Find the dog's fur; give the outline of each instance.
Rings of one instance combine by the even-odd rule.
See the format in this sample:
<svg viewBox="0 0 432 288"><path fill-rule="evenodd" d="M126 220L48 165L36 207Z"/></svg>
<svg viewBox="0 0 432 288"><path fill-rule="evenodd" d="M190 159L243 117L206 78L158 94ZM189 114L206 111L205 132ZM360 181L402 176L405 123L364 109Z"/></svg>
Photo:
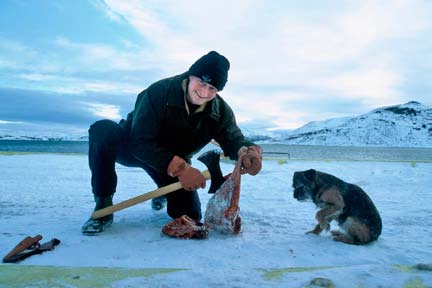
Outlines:
<svg viewBox="0 0 432 288"><path fill-rule="evenodd" d="M336 219L342 231L331 231L334 240L356 245L365 244L377 240L382 230L382 222L379 213L374 204L367 194L359 186L348 183L332 175L311 169L309 170L295 172L293 178L294 197L299 201L312 200L321 210L317 211L316 218L319 221L315 228L307 233L319 234L324 230L330 230L330 222Z"/></svg>

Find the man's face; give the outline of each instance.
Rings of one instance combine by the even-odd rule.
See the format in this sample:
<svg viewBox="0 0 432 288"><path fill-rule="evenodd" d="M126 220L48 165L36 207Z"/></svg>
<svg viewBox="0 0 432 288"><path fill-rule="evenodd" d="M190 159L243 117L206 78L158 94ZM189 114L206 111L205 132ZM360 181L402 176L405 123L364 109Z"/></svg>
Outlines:
<svg viewBox="0 0 432 288"><path fill-rule="evenodd" d="M189 78L188 93L187 98L189 102L195 105L201 105L207 102L212 100L216 95L218 91L217 90L214 86L205 82L199 78L194 76L189 76Z"/></svg>

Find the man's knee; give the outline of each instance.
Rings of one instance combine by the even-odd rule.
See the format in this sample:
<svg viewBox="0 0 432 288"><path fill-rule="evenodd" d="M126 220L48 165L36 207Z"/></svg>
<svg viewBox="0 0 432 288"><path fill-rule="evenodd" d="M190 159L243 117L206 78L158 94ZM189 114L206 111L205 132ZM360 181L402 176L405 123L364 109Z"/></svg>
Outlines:
<svg viewBox="0 0 432 288"><path fill-rule="evenodd" d="M116 142L121 140L121 128L118 123L115 122L111 120L106 119L104 120L100 120L91 125L89 129L89 140L92 141L98 141L105 142L107 141L112 142Z"/></svg>
<svg viewBox="0 0 432 288"><path fill-rule="evenodd" d="M90 146L97 145L94 147L104 146L106 145L111 147L114 146L119 146L122 141L122 131L120 126L115 122L111 120L99 120L90 126L89 133L89 142Z"/></svg>
<svg viewBox="0 0 432 288"><path fill-rule="evenodd" d="M91 125L89 131L89 153L88 151L90 168L100 167L107 166L107 168L111 169L119 153L122 148L122 135L121 128L118 124L113 121L109 120L100 120Z"/></svg>

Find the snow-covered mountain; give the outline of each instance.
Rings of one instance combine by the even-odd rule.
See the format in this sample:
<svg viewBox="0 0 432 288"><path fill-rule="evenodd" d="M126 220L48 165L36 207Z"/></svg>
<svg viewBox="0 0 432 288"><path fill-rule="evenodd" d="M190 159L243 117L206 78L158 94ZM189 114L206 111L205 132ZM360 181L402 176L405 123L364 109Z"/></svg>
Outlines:
<svg viewBox="0 0 432 288"><path fill-rule="evenodd" d="M47 124L20 122L10 122L0 121L0 140L29 140L52 141L87 141L88 139L87 132L88 128L82 128L71 125L47 123Z"/></svg>
<svg viewBox="0 0 432 288"><path fill-rule="evenodd" d="M360 116L331 119L326 121L312 122L287 134L273 137L273 141L280 143L306 145L323 145L346 146L378 146L401 147L432 147L432 107L427 106L417 102L413 101L404 104L379 108Z"/></svg>

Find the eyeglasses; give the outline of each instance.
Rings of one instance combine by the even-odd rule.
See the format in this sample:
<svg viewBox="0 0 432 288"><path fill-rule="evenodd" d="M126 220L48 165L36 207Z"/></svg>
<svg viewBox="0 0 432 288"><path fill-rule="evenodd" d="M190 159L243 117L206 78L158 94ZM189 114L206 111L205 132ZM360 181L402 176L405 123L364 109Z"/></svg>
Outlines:
<svg viewBox="0 0 432 288"><path fill-rule="evenodd" d="M201 78L195 76L191 76L192 79L198 82L199 86L202 88L206 89L212 94L216 94L218 92L217 88L201 79Z"/></svg>

